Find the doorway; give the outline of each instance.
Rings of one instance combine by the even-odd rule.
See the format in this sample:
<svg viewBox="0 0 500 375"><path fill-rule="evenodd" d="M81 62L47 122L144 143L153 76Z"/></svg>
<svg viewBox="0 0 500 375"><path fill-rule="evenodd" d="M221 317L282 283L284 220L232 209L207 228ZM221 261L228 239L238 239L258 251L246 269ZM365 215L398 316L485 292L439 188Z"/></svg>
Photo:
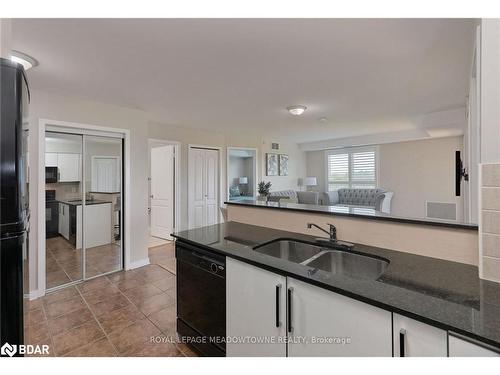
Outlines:
<svg viewBox="0 0 500 375"><path fill-rule="evenodd" d="M104 134L76 129L67 129L49 125L45 130L43 159L45 172L45 287L46 291L55 290L103 275L122 270L124 266L123 245L123 168L124 138L118 134Z"/></svg>
<svg viewBox="0 0 500 375"><path fill-rule="evenodd" d="M227 147L227 200L236 200L255 199L257 192L257 171L258 159L257 161L258 150L255 148L231 147Z"/></svg>
<svg viewBox="0 0 500 375"><path fill-rule="evenodd" d="M171 235L178 227L180 222L179 211L179 189L178 187L179 175L178 165L179 167L180 154L179 149L181 145L177 142L149 139L149 194L148 205L150 234L149 247L156 247L167 243L172 240Z"/></svg>
<svg viewBox="0 0 500 375"><path fill-rule="evenodd" d="M195 228L212 225L219 223L219 210L220 204L219 200L220 182L220 149L211 147L199 146L190 145L188 155L188 208L189 228Z"/></svg>

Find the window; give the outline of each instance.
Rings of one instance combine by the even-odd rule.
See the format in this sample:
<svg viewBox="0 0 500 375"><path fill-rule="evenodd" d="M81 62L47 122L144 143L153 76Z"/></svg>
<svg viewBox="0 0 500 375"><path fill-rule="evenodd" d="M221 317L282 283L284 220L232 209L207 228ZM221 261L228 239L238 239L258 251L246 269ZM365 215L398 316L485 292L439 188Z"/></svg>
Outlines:
<svg viewBox="0 0 500 375"><path fill-rule="evenodd" d="M337 190L343 188L375 188L377 185L377 151L376 147L371 147L367 148L359 148L335 150L326 152L327 172L327 191Z"/></svg>

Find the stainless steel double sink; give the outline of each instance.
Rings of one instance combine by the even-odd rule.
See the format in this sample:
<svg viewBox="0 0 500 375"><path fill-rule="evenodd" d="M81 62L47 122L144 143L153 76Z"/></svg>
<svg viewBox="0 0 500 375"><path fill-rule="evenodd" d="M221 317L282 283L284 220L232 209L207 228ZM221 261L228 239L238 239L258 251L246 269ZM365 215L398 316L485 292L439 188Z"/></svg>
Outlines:
<svg viewBox="0 0 500 375"><path fill-rule="evenodd" d="M320 243L311 243L294 240L284 239L278 239L276 240L253 248L254 251L271 256L295 263L301 264L314 270L321 270L336 275L346 276L352 278L376 280L383 274L389 264L389 260L369 255L365 255L348 249L344 246L338 245L334 242L328 243L324 245Z"/></svg>

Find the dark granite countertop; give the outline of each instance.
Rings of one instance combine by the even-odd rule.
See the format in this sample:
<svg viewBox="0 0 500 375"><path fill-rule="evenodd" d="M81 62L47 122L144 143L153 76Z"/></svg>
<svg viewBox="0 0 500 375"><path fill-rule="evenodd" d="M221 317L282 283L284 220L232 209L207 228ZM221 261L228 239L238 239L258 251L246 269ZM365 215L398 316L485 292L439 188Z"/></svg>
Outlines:
<svg viewBox="0 0 500 375"><path fill-rule="evenodd" d="M284 275L293 277L330 290L415 319L448 330L473 338L500 349L500 284L479 279L477 267L460 263L358 244L355 245L355 251L385 258L390 261L388 268L380 278L375 281L336 275L319 270L311 273L312 268L254 251L252 247L280 238L298 239L305 241L314 241L315 237L278 230L233 222L173 233L174 237L181 241L202 247L207 249Z"/></svg>
<svg viewBox="0 0 500 375"><path fill-rule="evenodd" d="M241 200L230 200L223 203L228 204L254 207L297 211L338 216L356 217L365 219L390 221L404 223L435 226L448 227L463 229L478 230L478 225L469 223L450 221L427 219L411 218L395 216L384 213L368 207L345 206L339 205L332 206L322 205L304 204L285 202L271 202L247 199Z"/></svg>
<svg viewBox="0 0 500 375"><path fill-rule="evenodd" d="M82 200L80 199L78 200L56 200L60 203L61 203L73 206L77 206L82 205ZM105 204L109 203L109 204L113 203L111 201L107 201L97 200L93 199L95 200L87 200L86 202L86 206L93 205Z"/></svg>

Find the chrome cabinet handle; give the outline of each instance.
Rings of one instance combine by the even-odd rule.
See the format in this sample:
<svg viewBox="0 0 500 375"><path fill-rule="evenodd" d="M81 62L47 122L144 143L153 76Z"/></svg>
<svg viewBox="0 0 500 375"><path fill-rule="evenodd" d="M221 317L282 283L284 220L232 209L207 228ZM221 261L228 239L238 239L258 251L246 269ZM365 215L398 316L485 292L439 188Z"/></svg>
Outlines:
<svg viewBox="0 0 500 375"><path fill-rule="evenodd" d="M405 329L401 329L399 333L399 341L400 353L400 357L405 357L405 347L406 331Z"/></svg>

